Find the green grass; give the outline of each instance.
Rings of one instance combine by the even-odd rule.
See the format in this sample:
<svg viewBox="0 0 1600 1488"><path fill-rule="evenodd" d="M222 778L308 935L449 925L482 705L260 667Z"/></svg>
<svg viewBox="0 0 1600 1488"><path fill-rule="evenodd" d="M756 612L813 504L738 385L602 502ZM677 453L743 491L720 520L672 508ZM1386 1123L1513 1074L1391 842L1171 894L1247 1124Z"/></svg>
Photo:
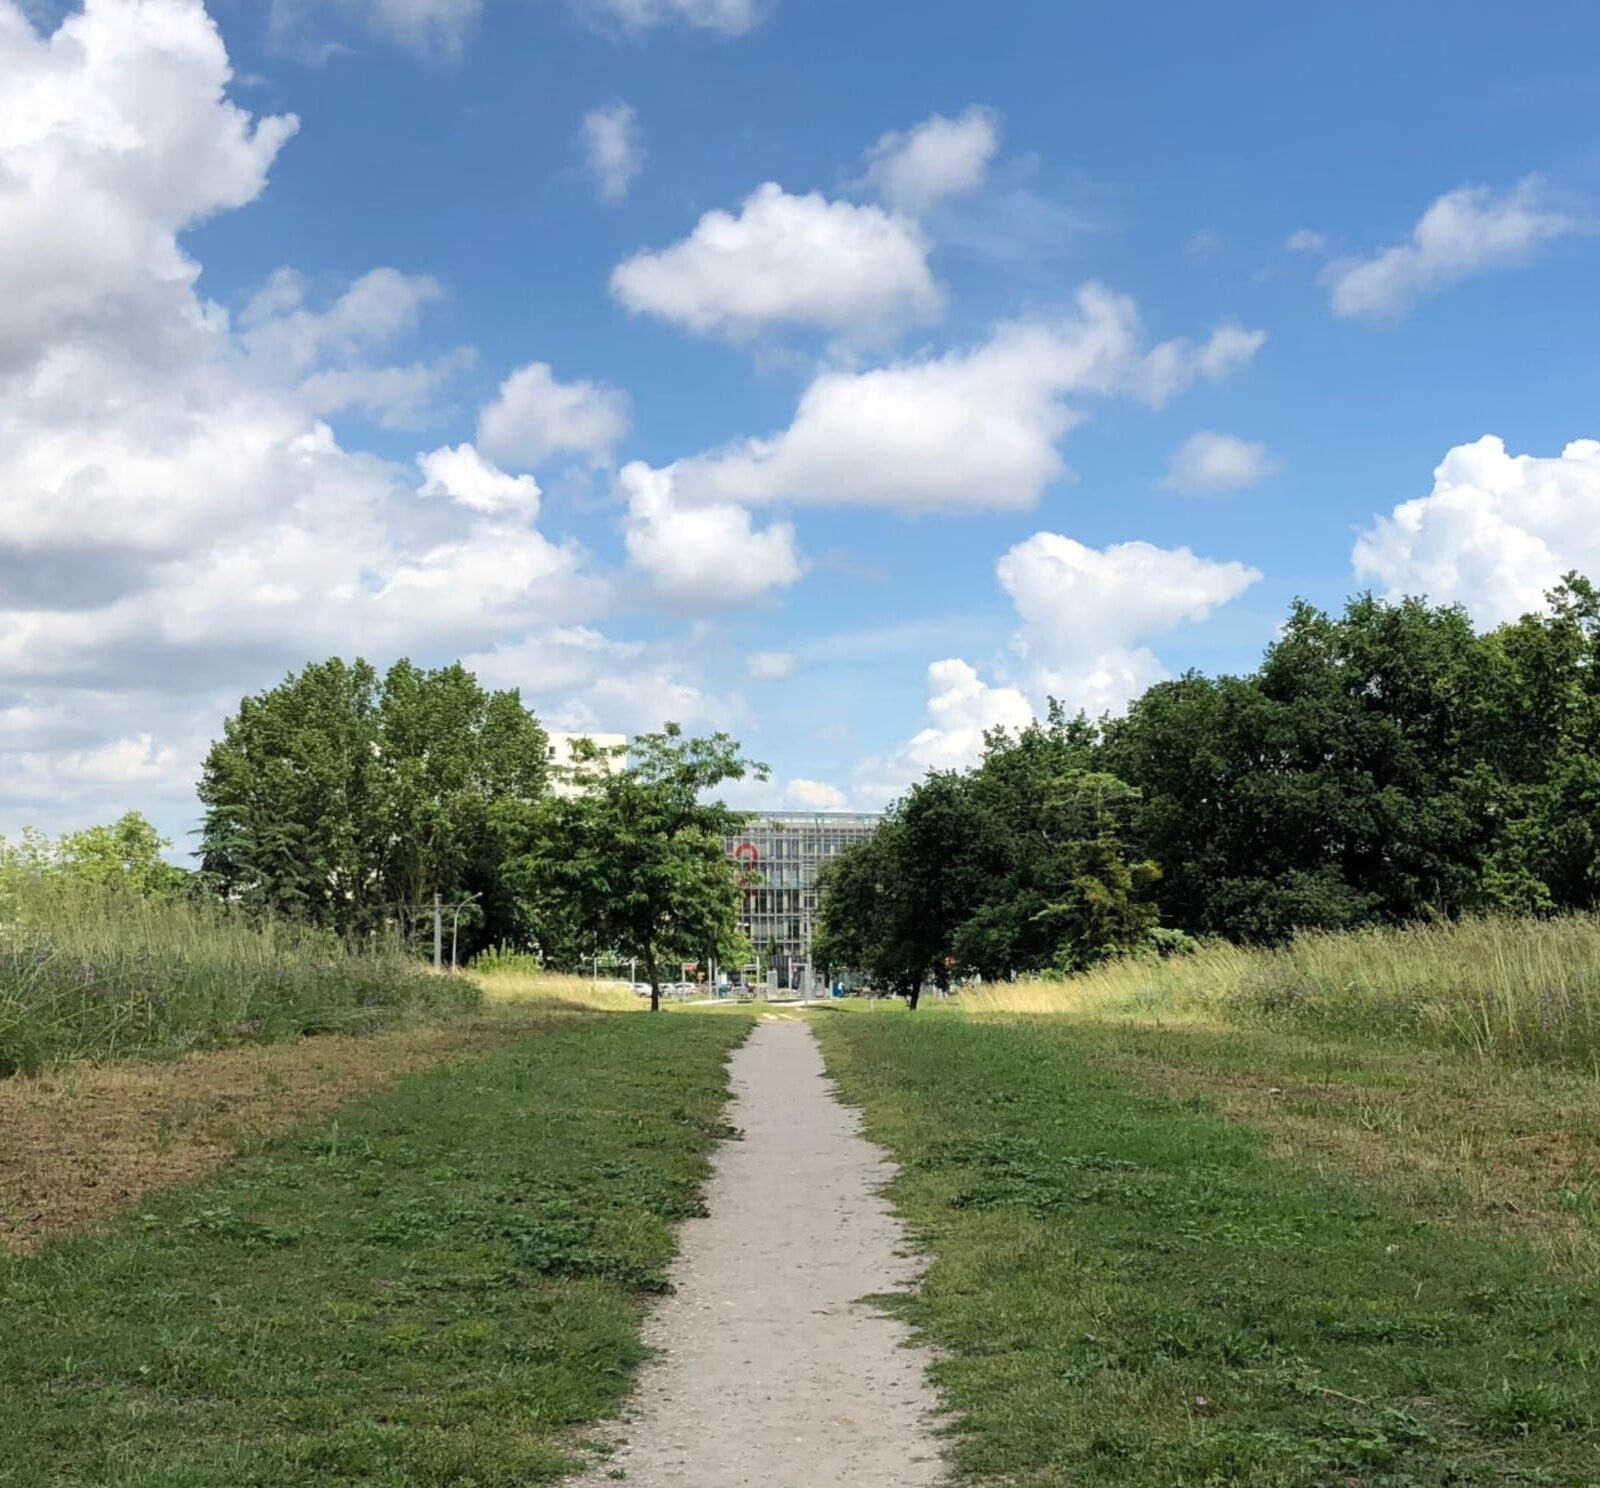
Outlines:
<svg viewBox="0 0 1600 1488"><path fill-rule="evenodd" d="M206 1186L163 1196L104 1236L60 1244L28 1260L0 1262L0 1486L93 1485L97 1488L431 1488L519 1488L556 1477L569 1465L574 1429L614 1412L642 1355L637 1330L641 1300L663 1286L676 1222L697 1210L709 1150L724 1132L725 1058L749 1027L746 1020L553 1014L529 1040L489 1058L413 1076L341 1112L337 1121L274 1144Z"/></svg>
<svg viewBox="0 0 1600 1488"><path fill-rule="evenodd" d="M1189 957L1121 959L1064 981L1000 985L962 994L969 1006L998 1011L1093 1011L1205 1016L1331 1036L1394 1037L1466 1050L1496 1062L1547 1062L1600 1071L1600 915L1572 915L1543 919L1499 917L1340 933L1305 932L1280 948L1244 948L1217 941Z"/></svg>
<svg viewBox="0 0 1600 1488"><path fill-rule="evenodd" d="M331 935L279 921L255 922L223 905L141 896L64 879L20 875L7 880L0 895L0 1077L79 1059L113 1059L246 1042L266 1042L325 1032L361 1032L474 1007L480 998L476 984L465 978L439 977L386 941L352 951Z"/></svg>
<svg viewBox="0 0 1600 1488"><path fill-rule="evenodd" d="M1221 1118L1208 1102L1153 1095L1099 1066L1116 1055L1119 1029L1066 1019L979 1019L941 1011L851 1014L818 1020L818 1032L845 1098L864 1107L870 1131L905 1167L890 1193L933 1258L926 1280L904 1306L941 1353L936 1375L954 1411L953 1459L965 1480L1027 1488L1373 1485L1414 1488L1520 1483L1585 1486L1600 1482L1600 1306L1592 1276L1560 1279L1518 1242L1458 1234L1357 1181L1269 1157L1261 1135Z"/></svg>

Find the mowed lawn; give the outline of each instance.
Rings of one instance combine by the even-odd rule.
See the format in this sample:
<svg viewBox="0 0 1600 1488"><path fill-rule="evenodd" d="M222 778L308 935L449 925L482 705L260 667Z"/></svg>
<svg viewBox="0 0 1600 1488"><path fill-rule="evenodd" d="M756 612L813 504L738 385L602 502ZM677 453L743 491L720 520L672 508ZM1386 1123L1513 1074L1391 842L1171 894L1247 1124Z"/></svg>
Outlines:
<svg viewBox="0 0 1600 1488"><path fill-rule="evenodd" d="M556 1014L507 1051L412 1075L269 1147L199 1187L149 1199L105 1235L58 1243L29 1258L0 1261L0 1485L94 1485L98 1488L234 1488L348 1484L512 1488L560 1476L584 1425L614 1412L642 1355L637 1332L642 1302L663 1286L676 1223L697 1210L710 1149L724 1133L725 1058L749 1028L745 1018Z"/></svg>
<svg viewBox="0 0 1600 1488"><path fill-rule="evenodd" d="M1600 1302L1592 1269L1555 1267L1530 1244L1430 1219L1387 1189L1268 1154L1268 1137L1222 1116L1206 1098L1172 1099L1114 1070L1121 1030L1068 1019L976 1019L935 1011L838 1013L816 1021L844 1098L865 1108L870 1131L904 1166L890 1193L933 1259L907 1312L943 1353L936 1375L952 1408L952 1457L962 1480L1024 1488L1366 1485L1600 1484Z"/></svg>

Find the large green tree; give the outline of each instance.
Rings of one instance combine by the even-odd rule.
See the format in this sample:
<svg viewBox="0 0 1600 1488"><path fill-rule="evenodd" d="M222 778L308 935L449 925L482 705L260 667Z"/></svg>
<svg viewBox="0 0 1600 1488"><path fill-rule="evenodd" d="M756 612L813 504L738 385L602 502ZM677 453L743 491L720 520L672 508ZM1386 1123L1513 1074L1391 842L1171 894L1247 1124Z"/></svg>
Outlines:
<svg viewBox="0 0 1600 1488"><path fill-rule="evenodd" d="M1134 857L1130 829L1139 794L1120 780L1092 768L1098 736L1093 726L1052 707L1047 719L1018 733L992 733L982 763L967 772L931 772L892 807L879 831L832 862L823 873L816 952L825 969L855 969L903 996L914 1010L923 984L948 988L952 970L973 971L990 978L1055 969L1074 969L1151 944L1158 913L1149 893L1160 876L1155 865Z"/></svg>
<svg viewBox="0 0 1600 1488"><path fill-rule="evenodd" d="M433 895L474 905L468 946L517 938L518 905L503 883L503 865L527 815L543 792L547 770L545 733L515 692L489 692L458 664L429 670L399 661L381 678L367 662L334 659L309 666L266 693L244 699L206 758L198 794L204 807L202 865L223 893L252 907L302 918L348 934L425 915Z"/></svg>
<svg viewBox="0 0 1600 1488"><path fill-rule="evenodd" d="M747 817L710 797L725 783L752 775L765 780L766 767L748 759L725 733L694 739L671 723L661 732L637 736L630 745L605 749L580 739L565 778L532 816L526 849L516 862L516 878L543 950L562 956L606 954L639 961L650 984L652 1012L660 1008L662 972L675 960L743 960L750 952L738 927L742 888L725 843L742 829Z"/></svg>

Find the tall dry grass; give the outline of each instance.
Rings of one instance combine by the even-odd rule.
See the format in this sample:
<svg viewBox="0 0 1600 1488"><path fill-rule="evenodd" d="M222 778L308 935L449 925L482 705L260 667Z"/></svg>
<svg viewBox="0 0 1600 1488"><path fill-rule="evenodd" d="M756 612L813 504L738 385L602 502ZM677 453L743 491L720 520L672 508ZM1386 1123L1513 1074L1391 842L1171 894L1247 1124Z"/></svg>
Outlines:
<svg viewBox="0 0 1600 1488"><path fill-rule="evenodd" d="M478 986L489 1003L531 1004L617 1012L648 1010L648 1000L636 996L626 983L597 981L582 977L490 962L487 969L475 968L468 976Z"/></svg>
<svg viewBox="0 0 1600 1488"><path fill-rule="evenodd" d="M394 943L379 941L354 949L325 933L279 921L253 921L223 905L146 897L77 882L66 876L21 874L0 883L0 1075L29 1072L75 1059L108 1059L241 1042L268 1042L317 1032L359 1032L475 1005L480 996L473 983L431 974Z"/></svg>
<svg viewBox="0 0 1600 1488"><path fill-rule="evenodd" d="M982 986L964 991L961 1002L971 1012L1127 1014L1259 1023L1350 1035L1394 1035L1469 1049L1487 1059L1511 1061L1549 1061L1600 1068L1600 915L1545 919L1492 918L1392 929L1302 934L1283 947L1252 949L1211 942L1191 956L1114 961L1071 979Z"/></svg>

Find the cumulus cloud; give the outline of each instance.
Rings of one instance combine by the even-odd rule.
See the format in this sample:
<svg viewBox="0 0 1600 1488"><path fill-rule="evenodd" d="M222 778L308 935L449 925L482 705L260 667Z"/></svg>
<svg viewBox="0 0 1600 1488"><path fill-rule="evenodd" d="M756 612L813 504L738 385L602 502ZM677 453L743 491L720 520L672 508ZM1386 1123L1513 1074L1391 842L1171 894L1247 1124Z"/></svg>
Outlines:
<svg viewBox="0 0 1600 1488"><path fill-rule="evenodd" d="M792 653L781 651L760 651L749 654L746 661L746 669L752 679L760 681L770 681L783 680L792 674L795 666L795 658Z"/></svg>
<svg viewBox="0 0 1600 1488"><path fill-rule="evenodd" d="M561 384L547 363L535 362L514 371L502 384L495 400L479 413L477 444L490 457L512 467L532 468L554 455L583 456L601 463L609 459L613 446L630 430L630 407L627 395L619 390L584 380Z"/></svg>
<svg viewBox="0 0 1600 1488"><path fill-rule="evenodd" d="M1166 671L1145 642L1182 624L1204 622L1215 608L1239 596L1262 576L1245 564L1202 559L1186 548L1165 549L1143 542L1125 542L1098 551L1058 533L1040 532L1009 550L997 563L997 577L1015 606L1020 624L1013 643L1028 689L1038 701L1051 696L1093 713L1120 708Z"/></svg>
<svg viewBox="0 0 1600 1488"><path fill-rule="evenodd" d="M14 0L0 0L0 231L0 375L25 371L69 343L84 348L130 344L150 362L185 354L208 330L209 311L191 293L200 267L179 248L177 234L217 213L250 202L261 192L272 160L299 125L292 115L253 120L220 96L229 71L220 38L198 4L172 0L92 0L48 37L39 36Z"/></svg>
<svg viewBox="0 0 1600 1488"><path fill-rule="evenodd" d="M667 721L714 728L734 727L745 714L739 697L709 690L693 669L663 648L612 639L587 626L553 628L464 657L464 664L490 686L517 687L550 726L568 730L634 734L658 729Z"/></svg>
<svg viewBox="0 0 1600 1488"><path fill-rule="evenodd" d="M638 33L664 24L679 23L732 36L745 33L757 25L761 17L761 7L756 0L576 0L579 8L598 21L614 25L629 33Z"/></svg>
<svg viewBox="0 0 1600 1488"><path fill-rule="evenodd" d="M489 462L470 443L454 447L443 447L417 458L424 480L421 494L453 500L472 510L488 514L519 512L530 521L537 517L541 493L537 483L529 475L511 476Z"/></svg>
<svg viewBox="0 0 1600 1488"><path fill-rule="evenodd" d="M987 682L970 662L954 657L933 663L928 670L928 724L896 752L865 760L856 775L855 795L876 804L891 799L930 769L962 769L981 757L985 732L994 728L1021 729L1039 715L1050 697L1094 715L1117 710L1167 672L1146 642L1183 624L1201 622L1261 578L1259 572L1242 564L1203 559L1184 548L1164 549L1139 541L1096 550L1057 533L1041 532L1008 550L996 564L997 577L1014 604L1019 623L1010 647L1016 664L996 683Z"/></svg>
<svg viewBox="0 0 1600 1488"><path fill-rule="evenodd" d="M1540 607L1544 594L1572 569L1600 578L1600 441L1587 439L1570 442L1558 457L1508 454L1501 438L1489 435L1450 450L1435 471L1431 494L1399 504L1360 535L1352 555L1357 578L1385 589L1390 596L1423 595L1438 603L1461 602L1482 625L1498 624Z"/></svg>
<svg viewBox="0 0 1600 1488"><path fill-rule="evenodd" d="M440 290L431 279L382 268L322 304L293 272L277 273L237 319L195 293L200 268L179 247L179 235L199 220L254 199L294 120L252 120L225 98L230 66L216 30L198 0L92 0L45 36L8 0L0 5L0 490L0 708L28 729L0 743L0 776L38 781L40 800L53 790L159 789L191 764L228 705L313 655L461 650L596 612L608 594L582 550L537 530L538 485L500 470L469 444L430 451L413 467L347 449L323 417L331 405L390 408L409 368L375 365L370 358L411 333Z"/></svg>
<svg viewBox="0 0 1600 1488"><path fill-rule="evenodd" d="M586 165L602 199L608 202L621 202L642 167L643 151L638 128L636 111L629 105L621 101L586 112L582 125L582 139Z"/></svg>
<svg viewBox="0 0 1600 1488"><path fill-rule="evenodd" d="M1164 488L1185 494L1197 495L1221 493L1245 488L1258 482L1276 468L1264 444L1209 432L1199 432L1192 436L1174 453L1167 474L1161 483Z"/></svg>
<svg viewBox="0 0 1600 1488"><path fill-rule="evenodd" d="M1053 317L1002 324L981 346L940 356L911 359L864 371L828 370L811 382L787 431L676 465L680 495L685 501L740 502L788 501L885 506L915 511L1027 508L1066 470L1056 445L1084 415L1064 400L1071 395L1126 395L1159 405L1199 378L1218 380L1247 362L1264 340L1264 334L1225 324L1198 346L1176 339L1147 350L1135 302L1092 283L1081 290L1072 311Z"/></svg>
<svg viewBox="0 0 1600 1488"><path fill-rule="evenodd" d="M385 266L362 275L321 311L308 307L306 280L292 269L278 269L245 307L239 318L239 343L251 363L250 372L257 380L298 383L300 404L310 413L329 414L358 407L387 427L402 428L421 422L435 393L448 378L473 360L470 350L462 347L441 357L404 366L381 366L370 359L417 329L426 308L444 297L442 288L431 276L409 275Z"/></svg>
<svg viewBox="0 0 1600 1488"><path fill-rule="evenodd" d="M1317 255L1325 252L1328 246L1327 235L1314 229L1302 228L1290 234L1285 243L1285 248L1291 252Z"/></svg>
<svg viewBox="0 0 1600 1488"><path fill-rule="evenodd" d="M854 341L880 338L915 324L938 319L944 300L928 266L928 241L913 221L875 206L830 200L819 194L790 195L774 182L758 187L735 215L718 209L705 214L687 239L660 251L640 253L618 265L611 277L611 293L630 311L657 315L696 333L747 341L766 330L787 326L815 327Z"/></svg>
<svg viewBox="0 0 1600 1488"><path fill-rule="evenodd" d="M1382 249L1370 258L1341 258L1329 264L1323 274L1335 313L1344 317L1389 315L1401 312L1418 299L1482 271L1523 263L1541 244L1578 229L1578 220L1548 203L1546 190L1531 176L1504 193L1482 186L1461 187L1440 197L1428 207L1405 242Z"/></svg>
<svg viewBox="0 0 1600 1488"><path fill-rule="evenodd" d="M992 686L982 680L975 668L962 659L950 658L932 663L927 670L927 726L890 754L866 758L856 769L853 790L857 799L873 808L887 804L930 770L964 769L981 757L985 732L997 728L1020 730L1034 719L1033 705L1021 690L1007 686Z"/></svg>
<svg viewBox="0 0 1600 1488"><path fill-rule="evenodd" d="M833 784L802 778L795 778L788 782L784 790L785 803L793 809L826 812L842 811L848 809L849 801L845 792Z"/></svg>
<svg viewBox="0 0 1600 1488"><path fill-rule="evenodd" d="M778 521L758 529L749 512L737 504L721 503L686 507L677 500L673 470L655 470L641 462L632 462L620 472L620 485L629 502L623 537L631 567L644 576L656 593L682 611L706 611L746 605L796 582L806 570L792 524Z"/></svg>
<svg viewBox="0 0 1600 1488"><path fill-rule="evenodd" d="M910 131L885 133L868 152L863 186L896 210L916 216L945 199L973 191L981 186L1000 143L999 121L991 109L974 106L955 119L936 114Z"/></svg>

